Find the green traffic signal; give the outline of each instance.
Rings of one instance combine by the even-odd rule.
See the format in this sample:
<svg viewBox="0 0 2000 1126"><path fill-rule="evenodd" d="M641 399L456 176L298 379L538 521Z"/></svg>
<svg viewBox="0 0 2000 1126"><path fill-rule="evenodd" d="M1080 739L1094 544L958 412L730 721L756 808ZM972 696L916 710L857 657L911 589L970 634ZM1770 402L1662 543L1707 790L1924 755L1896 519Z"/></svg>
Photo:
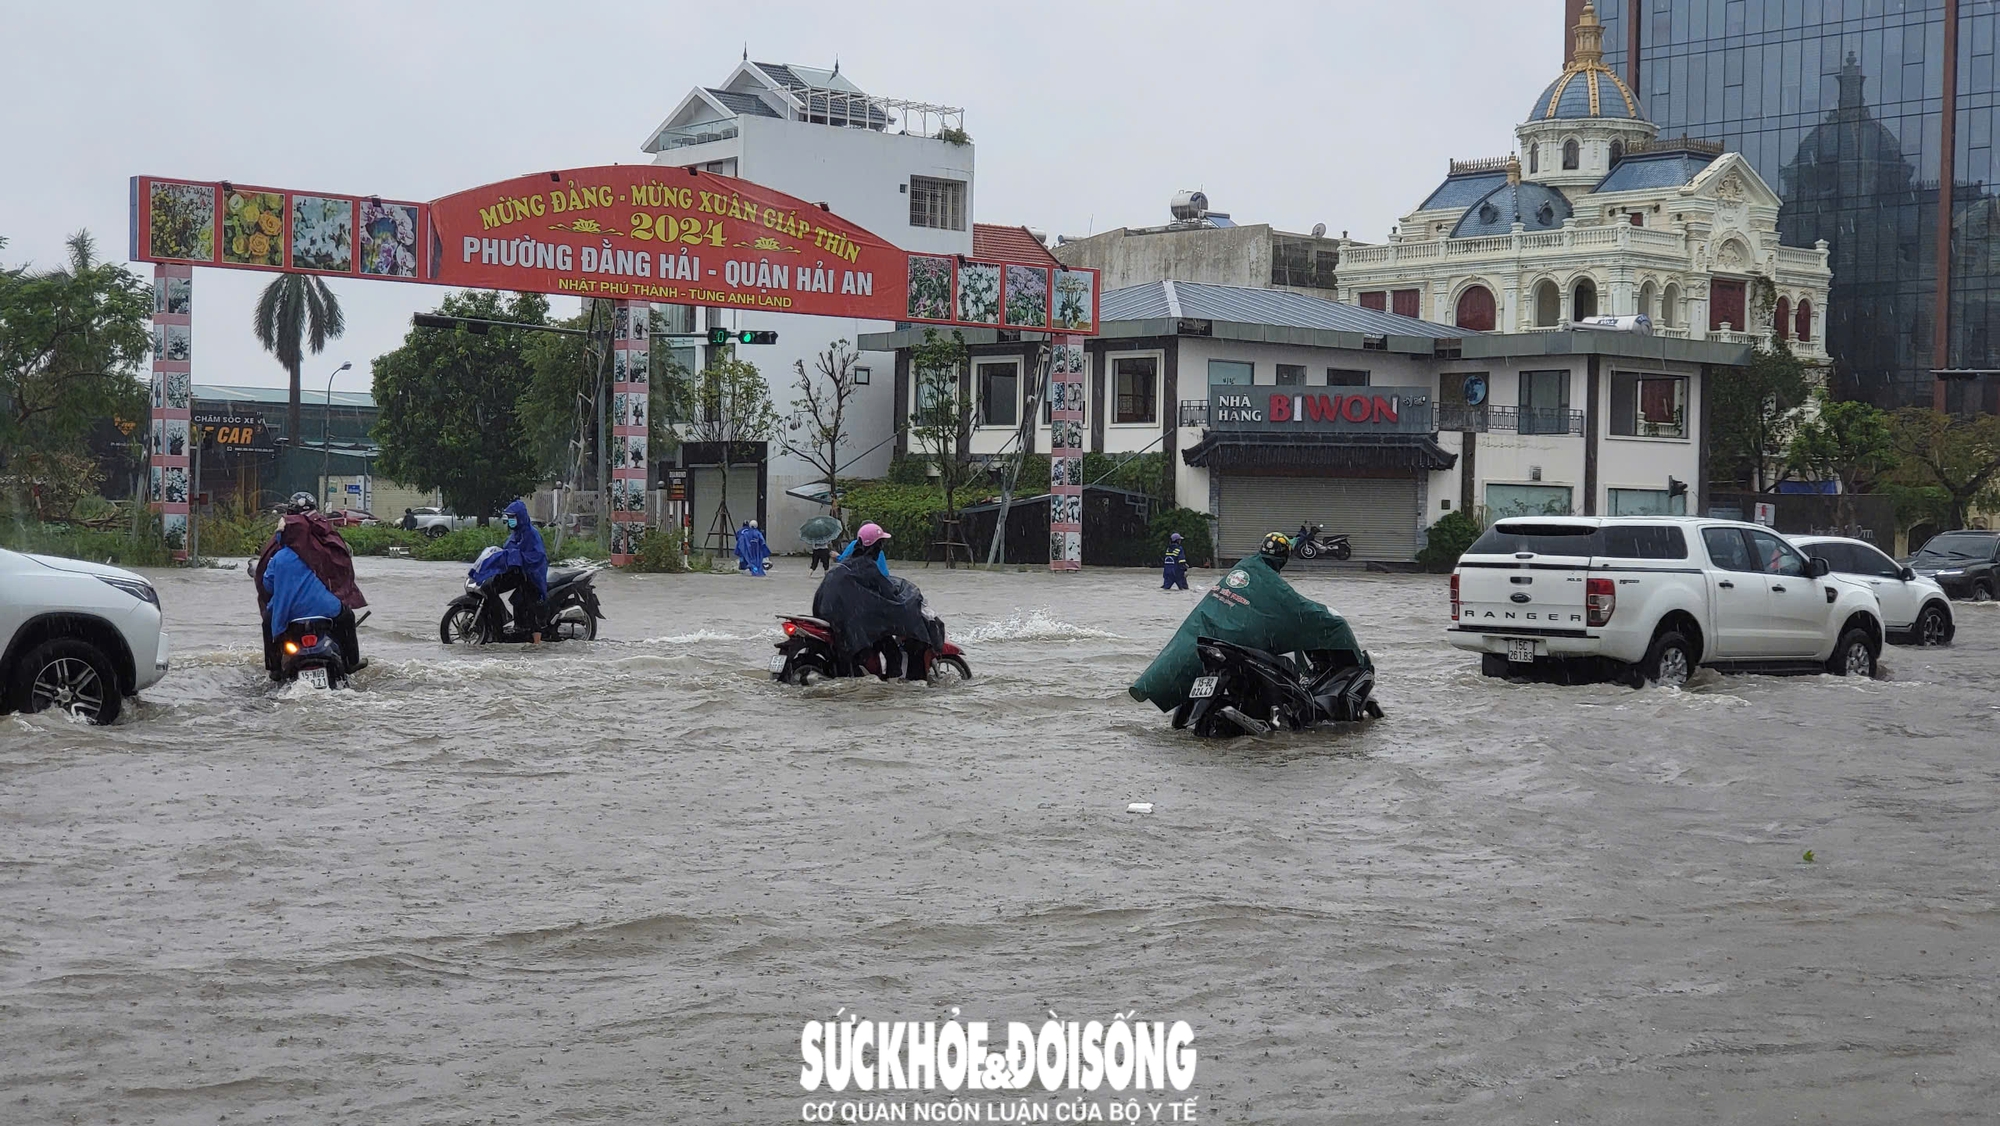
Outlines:
<svg viewBox="0 0 2000 1126"><path fill-rule="evenodd" d="M778 334L774 331L733 330L717 327L711 327L708 331L708 344L716 346L735 344L755 345L776 344Z"/></svg>

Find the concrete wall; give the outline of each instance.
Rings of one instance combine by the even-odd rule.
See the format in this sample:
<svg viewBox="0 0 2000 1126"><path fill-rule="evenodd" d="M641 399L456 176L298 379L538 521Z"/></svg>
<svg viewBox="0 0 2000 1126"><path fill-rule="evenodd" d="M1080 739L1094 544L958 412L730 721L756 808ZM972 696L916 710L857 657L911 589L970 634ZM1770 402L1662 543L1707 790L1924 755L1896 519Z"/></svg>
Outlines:
<svg viewBox="0 0 2000 1126"><path fill-rule="evenodd" d="M737 176L815 204L825 202L833 212L905 250L941 254L971 254L976 197L973 147L925 138L751 116L739 120L739 138L658 153L656 164L693 167L734 158ZM890 331L893 323L742 310L713 310L702 313L699 324L779 332L777 345L740 347L738 357L756 364L768 382L781 427L796 402L797 362L813 374L815 355L836 340L855 341L860 333ZM887 473L899 411L894 396L894 354L869 351L858 362L870 369L870 381L848 404L853 438L843 445L843 458L858 458L842 476L871 477ZM803 550L797 527L825 509L784 495L784 490L813 482L818 474L806 463L778 452L775 440L769 472L768 537L775 552ZM966 229L951 231L910 226L907 184L913 174L967 182Z"/></svg>
<svg viewBox="0 0 2000 1126"><path fill-rule="evenodd" d="M1061 244L1052 251L1066 266L1099 269L1102 292L1163 280L1185 281L1269 289L1271 281L1271 227L1260 224L1229 228L1133 233L1123 228Z"/></svg>

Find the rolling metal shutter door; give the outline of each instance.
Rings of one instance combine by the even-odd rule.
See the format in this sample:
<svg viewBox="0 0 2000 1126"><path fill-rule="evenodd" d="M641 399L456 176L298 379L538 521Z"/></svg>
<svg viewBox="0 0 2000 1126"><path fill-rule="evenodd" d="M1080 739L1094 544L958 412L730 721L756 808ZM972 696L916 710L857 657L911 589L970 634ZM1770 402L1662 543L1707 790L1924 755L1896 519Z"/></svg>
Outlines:
<svg viewBox="0 0 2000 1126"><path fill-rule="evenodd" d="M718 529L715 523L718 510L722 502L723 472L721 466L696 466L689 470L694 503L691 550L728 552L733 550L734 532L744 521L757 518L757 465L732 465L729 474L727 501L732 521L728 527ZM724 534L720 541L711 539L711 533L719 530Z"/></svg>
<svg viewBox="0 0 2000 1126"><path fill-rule="evenodd" d="M1418 549L1418 515L1417 482L1413 479L1222 476L1220 483L1221 554L1236 559L1256 552L1264 535L1272 531L1295 532L1302 522L1324 523L1327 532L1349 534L1356 560L1412 561Z"/></svg>

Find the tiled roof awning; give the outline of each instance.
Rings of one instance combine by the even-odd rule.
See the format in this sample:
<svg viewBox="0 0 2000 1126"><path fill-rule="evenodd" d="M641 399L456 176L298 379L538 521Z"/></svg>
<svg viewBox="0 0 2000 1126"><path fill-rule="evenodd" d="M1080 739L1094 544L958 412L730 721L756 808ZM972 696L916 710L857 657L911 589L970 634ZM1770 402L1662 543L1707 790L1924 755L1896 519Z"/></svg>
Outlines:
<svg viewBox="0 0 2000 1126"><path fill-rule="evenodd" d="M1430 437L1422 435L1371 435L1307 433L1293 435L1264 432L1210 431L1201 441L1183 452L1183 460L1190 466L1226 471L1285 470L1388 470L1411 472L1451 469L1458 456L1443 449Z"/></svg>
<svg viewBox="0 0 2000 1126"><path fill-rule="evenodd" d="M1059 267L1061 263L1025 227L978 223L973 224L973 257L982 261L1003 262Z"/></svg>

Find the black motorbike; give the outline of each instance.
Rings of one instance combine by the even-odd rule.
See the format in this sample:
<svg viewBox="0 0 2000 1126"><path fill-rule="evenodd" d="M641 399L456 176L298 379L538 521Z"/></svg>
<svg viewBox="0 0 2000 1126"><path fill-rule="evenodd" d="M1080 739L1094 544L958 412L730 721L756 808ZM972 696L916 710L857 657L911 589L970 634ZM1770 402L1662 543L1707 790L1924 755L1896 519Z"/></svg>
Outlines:
<svg viewBox="0 0 2000 1126"><path fill-rule="evenodd" d="M339 689L348 686L349 672L344 657L334 635L335 623L329 618L315 617L292 620L276 642L279 652L279 670L273 679L285 683L304 682L316 689Z"/></svg>
<svg viewBox="0 0 2000 1126"><path fill-rule="evenodd" d="M1187 699L1173 712L1172 726L1189 729L1201 737L1261 736L1278 729L1297 731L1327 722L1350 722L1383 716L1382 708L1371 697L1375 682L1374 669L1346 651L1307 654L1308 666L1302 670L1292 658L1205 637L1196 642L1204 673L1191 684Z"/></svg>
<svg viewBox="0 0 2000 1126"><path fill-rule="evenodd" d="M535 632L532 623L515 622L509 615L506 596L468 578L463 593L450 602L440 622L440 639L443 644L527 643ZM604 564L595 564L577 569L551 569L547 575L548 593L543 605L547 620L540 632L545 640L594 640L603 615L594 588L594 575Z"/></svg>
<svg viewBox="0 0 2000 1126"><path fill-rule="evenodd" d="M1309 560L1326 554L1337 560L1346 560L1351 557L1352 551L1348 534L1325 534L1323 524L1303 524L1294 538L1292 553L1297 557Z"/></svg>

